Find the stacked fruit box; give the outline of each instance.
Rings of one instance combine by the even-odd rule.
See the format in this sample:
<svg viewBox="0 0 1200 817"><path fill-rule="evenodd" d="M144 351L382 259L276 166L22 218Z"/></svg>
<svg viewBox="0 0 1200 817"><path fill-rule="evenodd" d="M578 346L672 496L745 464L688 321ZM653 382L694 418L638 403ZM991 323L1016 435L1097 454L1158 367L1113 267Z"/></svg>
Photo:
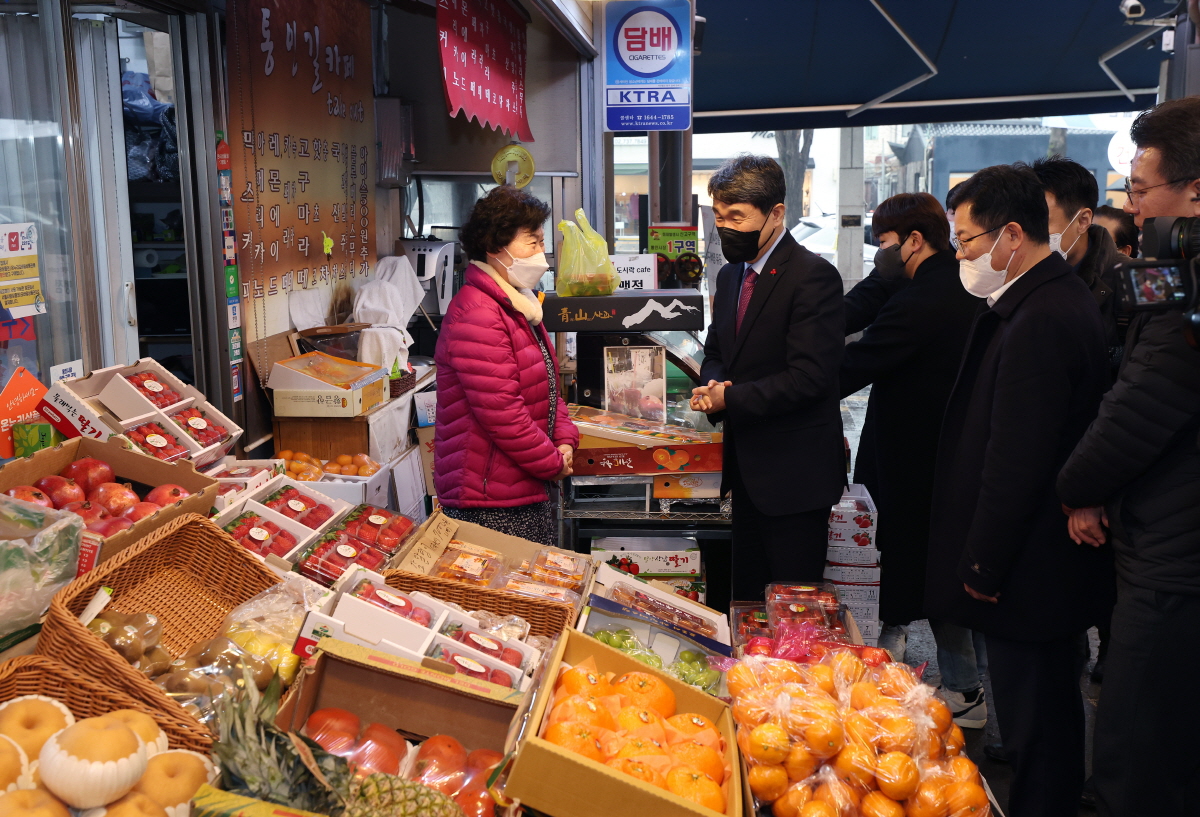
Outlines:
<svg viewBox="0 0 1200 817"><path fill-rule="evenodd" d="M831 509L828 538L827 562L824 577L835 585L841 602L853 613L865 643L872 645L877 644L881 626L879 619L879 594L881 573L877 540L878 514L877 507L864 485L850 485L839 502Z"/></svg>

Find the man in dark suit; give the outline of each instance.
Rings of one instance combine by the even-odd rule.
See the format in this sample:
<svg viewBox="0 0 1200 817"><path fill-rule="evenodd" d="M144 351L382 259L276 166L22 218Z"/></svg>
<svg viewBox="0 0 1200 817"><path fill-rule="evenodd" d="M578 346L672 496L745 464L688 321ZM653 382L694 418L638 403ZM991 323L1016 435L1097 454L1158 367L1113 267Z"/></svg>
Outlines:
<svg viewBox="0 0 1200 817"><path fill-rule="evenodd" d="M845 458L840 415L837 373L844 349L843 285L836 268L797 243L785 228L785 183L781 168L772 158L744 155L726 162L712 175L708 187L725 257L730 260L717 277L713 320L707 335L701 378L707 385L694 390L693 407L725 419L724 491L733 491L733 598L761 599L765 585L773 581L818 581L823 573L830 508L839 501L845 481Z"/></svg>
<svg viewBox="0 0 1200 817"><path fill-rule="evenodd" d="M1050 252L1047 204L1039 178L1026 166L996 166L979 171L962 185L956 198L955 242L963 285L988 303L975 320L942 427L935 474L926 604L928 614L984 633L994 696L991 703L1014 771L1008 810L1015 817L1076 814L1084 775L1084 715L1079 681L1086 656L1084 632L1108 613L1113 587L1111 550L1075 547L1065 529L1055 486L1056 474L1094 417L1107 384L1106 342L1100 313L1087 286L1059 254Z"/></svg>
<svg viewBox="0 0 1200 817"><path fill-rule="evenodd" d="M879 540L883 545L880 617L888 626L901 627L924 617L924 582L929 541L931 500L938 436L972 322L983 300L966 292L959 279L959 265L950 244L950 228L940 201L927 193L901 193L882 202L873 214L873 228L881 243L874 265L883 282L906 281L882 306L858 340L847 346L840 372L841 395L849 395L873 383L855 465L855 481L867 486L879 509ZM987 720L980 666L971 633L949 623L932 621L947 704L961 726L981 728ZM893 643L897 660L903 660L904 641L897 637Z"/></svg>

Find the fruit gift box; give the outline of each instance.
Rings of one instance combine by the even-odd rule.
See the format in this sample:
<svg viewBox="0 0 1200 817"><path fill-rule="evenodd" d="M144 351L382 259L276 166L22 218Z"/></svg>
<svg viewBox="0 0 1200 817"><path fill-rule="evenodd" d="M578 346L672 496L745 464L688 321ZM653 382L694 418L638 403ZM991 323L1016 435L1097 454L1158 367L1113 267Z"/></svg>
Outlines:
<svg viewBox="0 0 1200 817"><path fill-rule="evenodd" d="M158 644L172 660L185 656L197 644L224 636L227 617L235 608L278 584L278 576L202 515L190 514L179 517L60 591L53 599L37 644L37 653L63 661L81 673L125 693L165 716L167 737L207 748L212 739L210 730L87 625L79 618L103 587L112 589L106 612L152 616Z"/></svg>
<svg viewBox="0 0 1200 817"><path fill-rule="evenodd" d="M743 814L741 771L732 717L726 704L575 630L567 630L551 657L529 714L536 731L520 741L505 793L540 811L584 817L607 817L618 814L646 817L677 817L722 814L738 817Z"/></svg>

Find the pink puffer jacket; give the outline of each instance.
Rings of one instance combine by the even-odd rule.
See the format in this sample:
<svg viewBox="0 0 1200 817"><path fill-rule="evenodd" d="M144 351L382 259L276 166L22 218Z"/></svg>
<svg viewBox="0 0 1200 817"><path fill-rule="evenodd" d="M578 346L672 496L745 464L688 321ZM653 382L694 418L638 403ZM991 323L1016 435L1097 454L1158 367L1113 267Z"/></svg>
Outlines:
<svg viewBox="0 0 1200 817"><path fill-rule="evenodd" d="M545 362L534 332L539 332L552 350L545 327L533 327L486 272L471 264L466 271L464 286L454 297L443 320L435 354L437 366L437 399L435 449L435 486L440 503L453 508L514 507L548 500L545 483L562 471L563 458L556 446L563 444L578 446L579 432L568 416L566 403L559 397L554 438L548 437L549 381Z"/></svg>

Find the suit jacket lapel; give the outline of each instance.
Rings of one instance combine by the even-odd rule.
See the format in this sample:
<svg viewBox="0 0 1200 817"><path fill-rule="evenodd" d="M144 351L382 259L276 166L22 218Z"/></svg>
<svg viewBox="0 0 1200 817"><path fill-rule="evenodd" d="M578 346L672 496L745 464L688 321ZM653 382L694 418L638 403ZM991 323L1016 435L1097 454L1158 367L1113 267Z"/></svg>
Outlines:
<svg viewBox="0 0 1200 817"><path fill-rule="evenodd" d="M786 272L785 266L796 243L790 234L786 234L766 261L758 278L742 324L741 331L736 335L730 366L736 360L751 330L755 320L765 305L778 281ZM740 290L734 300L734 313L736 317L737 302L740 297Z"/></svg>

